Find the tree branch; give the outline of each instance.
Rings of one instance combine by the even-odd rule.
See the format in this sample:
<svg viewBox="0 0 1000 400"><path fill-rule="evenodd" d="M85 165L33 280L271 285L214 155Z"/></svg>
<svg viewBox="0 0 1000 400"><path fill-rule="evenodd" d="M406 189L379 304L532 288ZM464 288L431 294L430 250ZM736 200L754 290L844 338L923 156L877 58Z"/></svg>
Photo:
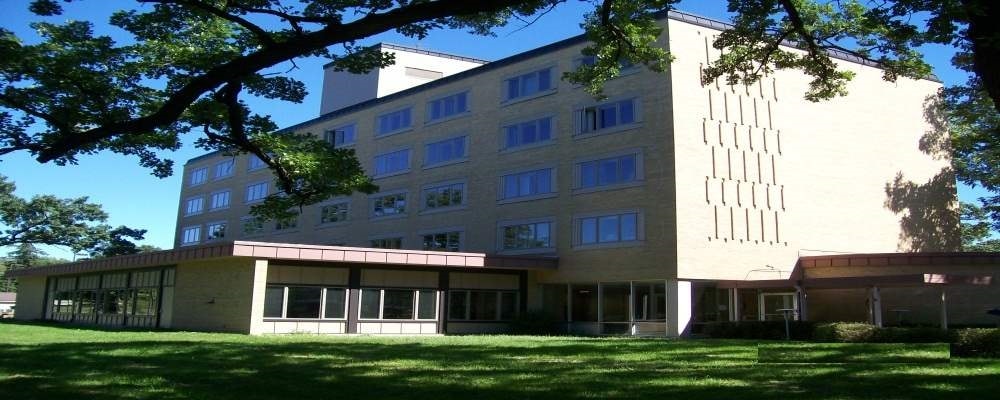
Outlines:
<svg viewBox="0 0 1000 400"><path fill-rule="evenodd" d="M266 46L275 46L277 44L268 32L259 26L245 19L199 1L177 0L137 0L141 3L149 3L172 4L198 9L209 13L217 17L234 23L248 30Z"/></svg>

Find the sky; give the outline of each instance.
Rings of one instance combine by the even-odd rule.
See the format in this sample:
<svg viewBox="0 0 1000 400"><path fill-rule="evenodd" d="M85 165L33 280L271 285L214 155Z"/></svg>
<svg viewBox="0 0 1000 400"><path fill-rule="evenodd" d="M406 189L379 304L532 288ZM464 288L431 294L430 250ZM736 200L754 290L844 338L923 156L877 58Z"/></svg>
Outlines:
<svg viewBox="0 0 1000 400"><path fill-rule="evenodd" d="M52 164L39 164L26 153L9 154L0 159L0 173L17 183L17 196L28 197L40 194L50 194L65 198L86 196L93 202L101 204L109 215L109 224L147 229L146 239L140 243L170 249L173 243L181 183L181 170L185 160L205 153L192 145L197 136L183 138L185 145L179 151L163 154L175 162L175 175L161 180L137 164L137 159L107 152L80 157L78 165L60 166ZM497 37L483 37L452 30L435 31L423 40L416 40L394 33L377 35L358 44L386 42L489 60L496 60L582 33L579 23L591 6L588 2L570 1L547 14L529 26L518 22L497 31ZM312 90L301 104L255 99L246 99L255 112L270 115L281 128L318 117L322 79L322 65L328 61L316 57L297 61L298 69L289 73ZM128 41L126 32L107 24L108 18L113 11L124 8L148 9L151 5L138 5L133 1L109 0L86 0L64 5L65 14L44 19L49 22L60 23L69 20L88 20L93 22L95 33L108 35L119 41ZM5 1L4 13L0 13L0 26L12 31L27 43L37 42L38 37L28 23L41 19L27 11L28 0ZM938 77L947 85L965 82L966 76L951 66L950 59L955 50L945 46L933 45L920 49ZM728 20L725 0L684 0L675 9L721 20ZM959 198L963 201L972 201L986 194L982 190L959 185ZM67 249L44 247L50 256L72 259L73 255Z"/></svg>

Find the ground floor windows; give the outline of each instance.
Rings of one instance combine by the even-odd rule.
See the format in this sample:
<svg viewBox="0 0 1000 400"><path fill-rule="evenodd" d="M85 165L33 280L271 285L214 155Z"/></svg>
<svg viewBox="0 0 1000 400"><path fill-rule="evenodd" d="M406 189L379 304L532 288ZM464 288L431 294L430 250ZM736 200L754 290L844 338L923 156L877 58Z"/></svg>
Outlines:
<svg viewBox="0 0 1000 400"><path fill-rule="evenodd" d="M162 304L172 299L168 295L172 292L174 269L150 269L144 270L75 276L66 276L51 278L49 282L49 301L45 316L51 320L115 326L156 327L161 308L171 306Z"/></svg>
<svg viewBox="0 0 1000 400"><path fill-rule="evenodd" d="M449 319L454 320L483 321L508 321L513 319L517 316L519 301L516 291L453 290L450 292L449 307Z"/></svg>
<svg viewBox="0 0 1000 400"><path fill-rule="evenodd" d="M347 293L346 288L327 288L316 286L293 286L269 285L265 290L264 318L311 319L344 319L346 315Z"/></svg>
<svg viewBox="0 0 1000 400"><path fill-rule="evenodd" d="M432 320L437 319L437 290L403 289L385 289L363 288L360 295L359 319L393 320Z"/></svg>

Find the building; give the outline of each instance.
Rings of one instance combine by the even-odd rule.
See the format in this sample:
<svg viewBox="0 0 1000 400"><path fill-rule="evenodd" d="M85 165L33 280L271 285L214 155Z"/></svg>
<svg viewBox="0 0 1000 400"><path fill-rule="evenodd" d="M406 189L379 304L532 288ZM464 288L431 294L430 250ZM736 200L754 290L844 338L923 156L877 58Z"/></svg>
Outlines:
<svg viewBox="0 0 1000 400"><path fill-rule="evenodd" d="M835 53L839 66L857 73L848 96L819 104L802 100L809 78L783 70L752 86L700 83L700 69L719 53L709 45L725 24L673 11L664 17L660 44L677 57L666 75L631 66L606 85L604 101L560 79L561 73L590 61L579 52L586 40L579 36L490 63L468 58L391 45L399 64L361 77L327 69L321 116L283 130L323 136L334 146L351 147L380 187L379 193L336 198L304 210L297 218L263 223L248 216L249 207L275 190L270 173L254 158L209 154L187 161L179 203L176 248L162 253L91 261L19 272L21 288L29 288L18 316L94 323L262 333L451 333L504 331L518 314L531 310L547 312L573 333L682 335L704 322L793 318L863 320L886 322L985 324L992 320L973 311L995 307L997 255L951 253L959 248L956 195L944 131L927 106L928 98L942 86L932 79L885 82L878 67Z"/></svg>
<svg viewBox="0 0 1000 400"><path fill-rule="evenodd" d="M0 316L13 315L14 308L16 303L16 293L12 292L0 292Z"/></svg>

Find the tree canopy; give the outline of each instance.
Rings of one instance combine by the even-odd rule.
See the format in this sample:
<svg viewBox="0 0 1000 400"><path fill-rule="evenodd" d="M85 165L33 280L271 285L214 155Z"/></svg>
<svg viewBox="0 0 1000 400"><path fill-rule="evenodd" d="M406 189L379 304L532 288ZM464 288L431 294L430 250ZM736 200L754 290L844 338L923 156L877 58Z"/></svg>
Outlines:
<svg viewBox="0 0 1000 400"><path fill-rule="evenodd" d="M27 199L19 197L14 194L16 186L0 174L0 247L11 246L19 246L17 252L21 256L13 258L24 261L32 259L34 245L47 245L64 246L74 253L87 252L92 257L105 257L117 255L138 253L140 249L132 240L142 240L146 230L130 228L125 226L113 227L105 223L109 217L98 204L88 202L88 197L69 199L58 198L51 195L42 195Z"/></svg>
<svg viewBox="0 0 1000 400"><path fill-rule="evenodd" d="M268 115L245 105L247 95L300 103L308 91L304 84L286 75L262 72L274 66L310 56L328 57L339 71L364 72L393 63L392 55L356 42L390 30L421 39L440 29L459 29L487 37L504 25L536 20L567 0L309 0L137 0L153 7L115 12L108 23L131 34L131 43L117 43L109 37L95 35L90 21L33 24L43 41L28 45L7 29L0 32L0 155L27 151L42 163L73 164L80 155L108 151L135 156L158 177L170 175L173 165L156 151L178 149L181 135L199 135L197 145L206 150L254 154L273 170L282 193L271 196L253 211L261 216L280 216L292 207L315 203L336 195L377 189L350 150L332 149L315 136L280 134ZM932 71L915 47L933 42L957 47L960 51L954 63L970 73L967 84L947 89L945 105L955 129L956 169L962 181L1000 191L1000 110L1000 36L996 22L1000 3L989 0L899 0L882 2L794 0L728 0L734 26L712 44L725 54L704 69L704 81L721 78L733 83L753 83L774 69L798 69L813 78L804 98L816 102L846 93L853 73L838 67L827 52L834 49L881 65L886 80L925 77ZM622 59L660 72L667 69L673 55L654 44L662 29L656 18L677 0L590 0L594 7L581 21L591 43L583 51L597 60L563 76L600 97L603 83L617 75ZM62 13L59 0L34 0L29 9L41 16Z"/></svg>

